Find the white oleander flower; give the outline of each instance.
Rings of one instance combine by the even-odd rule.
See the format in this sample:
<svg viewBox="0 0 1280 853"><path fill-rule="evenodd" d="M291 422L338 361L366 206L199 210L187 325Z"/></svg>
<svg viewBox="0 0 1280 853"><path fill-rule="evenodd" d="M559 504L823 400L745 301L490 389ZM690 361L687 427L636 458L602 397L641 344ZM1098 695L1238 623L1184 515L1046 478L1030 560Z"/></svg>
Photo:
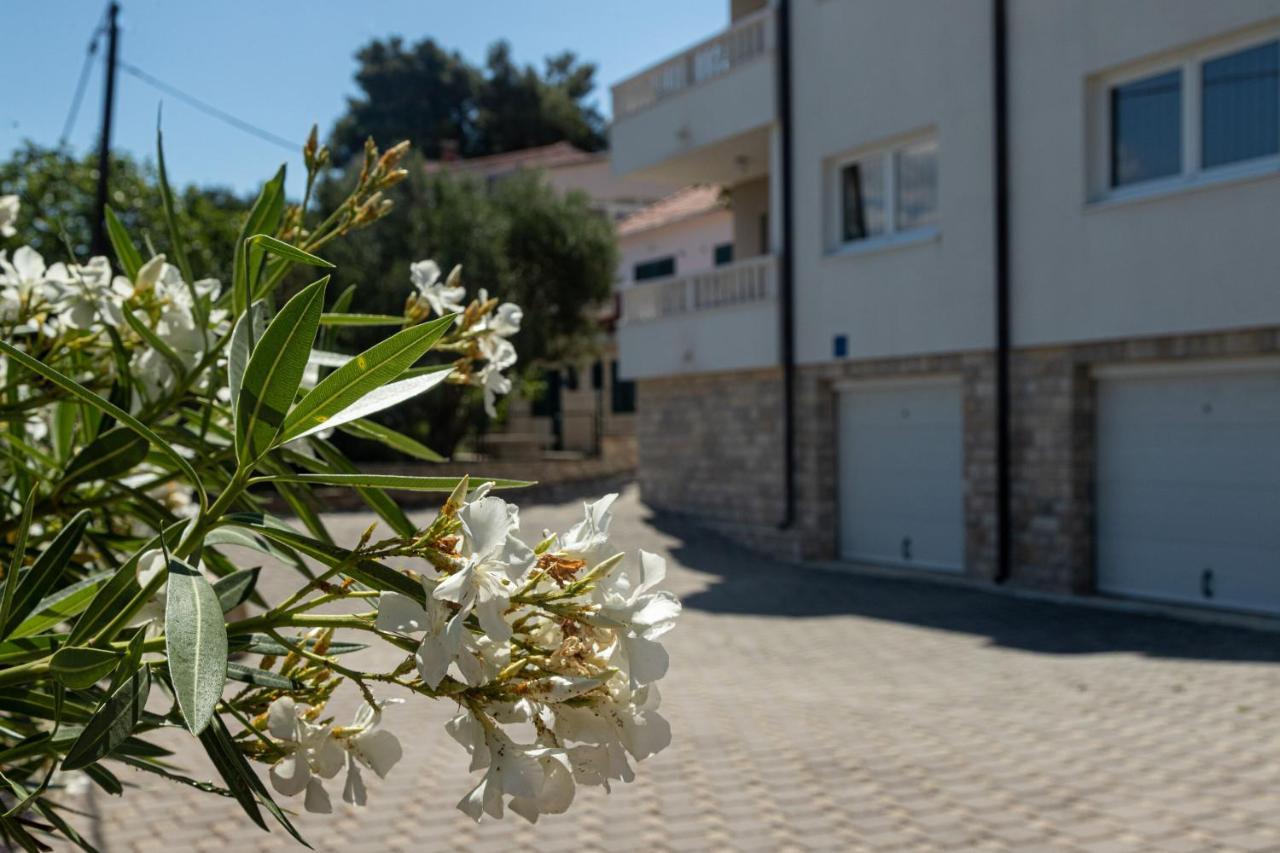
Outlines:
<svg viewBox="0 0 1280 853"><path fill-rule="evenodd" d="M572 769L564 749L536 744L530 745L518 744L490 720L465 710L446 725L446 729L471 755L470 771L484 769L485 773L476 785L458 804L459 809L478 822L485 813L495 818L503 817L505 796L513 797L512 806L520 805L518 812L532 820L538 812L553 812L566 810L573 797L572 777L553 770L551 765L557 765L566 772Z"/></svg>
<svg viewBox="0 0 1280 853"><path fill-rule="evenodd" d="M80 330L88 330L102 323L117 328L124 325L125 302L132 296L133 287L124 277L113 276L108 259L99 256L90 259L85 265L73 265L68 268L68 282L63 291L60 307L62 321L67 327Z"/></svg>
<svg viewBox="0 0 1280 853"><path fill-rule="evenodd" d="M402 757L403 751L399 740L396 735L382 727L382 708L389 704L398 704L404 700L396 699L379 701L377 708L363 702L357 711L352 725L334 734L346 753L346 774L343 792L343 800L348 803L362 806L367 802L367 793L362 774L362 767L370 769L381 779L385 779L388 773Z"/></svg>
<svg viewBox="0 0 1280 853"><path fill-rule="evenodd" d="M346 754L340 742L333 737L330 725L314 723L307 719L309 706L296 703L292 697L282 696L272 702L268 710L268 731L286 753L268 772L273 786L283 796L293 796L306 790L304 805L308 812L327 813L332 811L331 801L320 779L334 778L346 765Z"/></svg>
<svg viewBox="0 0 1280 853"><path fill-rule="evenodd" d="M598 582L594 594L603 617L622 626L618 639L615 666L627 672L634 688L651 683L665 676L669 663L667 652L656 640L672 629L681 611L680 601L669 591L650 591L665 579L666 563L660 556L641 550L638 567L625 560Z"/></svg>
<svg viewBox="0 0 1280 853"><path fill-rule="evenodd" d="M5 252L0 251L0 319L12 321L45 307L50 306L59 298L66 268L61 263L48 268L40 254L28 246L22 246L14 252L11 259L7 257Z"/></svg>
<svg viewBox="0 0 1280 853"><path fill-rule="evenodd" d="M434 598L456 604L460 609L453 619L462 620L473 609L485 634L494 641L506 642L513 632L502 616L510 604L511 587L526 574L534 562L533 551L515 535L519 525L517 508L499 498L487 496L467 503L457 513L462 526L462 566L452 574L440 581L432 592Z"/></svg>
<svg viewBox="0 0 1280 853"><path fill-rule="evenodd" d="M424 581L426 608L412 598L398 593L384 593L380 594L376 624L379 629L408 635L423 634L419 647L414 656L416 665L423 682L433 689L437 688L452 665L467 685L479 686L487 682L503 666L506 648L483 637L477 637L467 628L462 619L450 619L449 605L432 595L433 586Z"/></svg>
<svg viewBox="0 0 1280 853"><path fill-rule="evenodd" d="M15 223L17 219L20 207L19 196L11 194L0 196L0 237L8 238L14 236L16 232Z"/></svg>
<svg viewBox="0 0 1280 853"><path fill-rule="evenodd" d="M427 302L435 313L440 316L462 311L464 307L465 288L458 286L448 286L447 281L441 281L441 273L438 264L432 260L421 260L410 265L410 276L419 297Z"/></svg>

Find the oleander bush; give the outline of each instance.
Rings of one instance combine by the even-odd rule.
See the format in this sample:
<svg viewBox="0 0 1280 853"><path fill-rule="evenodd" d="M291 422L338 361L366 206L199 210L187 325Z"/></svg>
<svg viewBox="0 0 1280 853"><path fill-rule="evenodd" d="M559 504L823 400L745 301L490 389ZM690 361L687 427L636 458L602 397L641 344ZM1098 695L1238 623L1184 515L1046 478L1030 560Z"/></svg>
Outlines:
<svg viewBox="0 0 1280 853"><path fill-rule="evenodd" d="M417 718L410 704L423 699L448 700L458 711L447 726L481 776L457 805L471 817L502 817L506 807L529 820L569 809L577 787L632 780L633 765L669 743L670 729L656 710L668 656L658 641L680 613L679 600L657 589L666 567L654 554L626 555L609 542L611 496L585 506L584 519L567 531L524 538L517 509L499 496L524 482L361 472L331 442L335 431L383 443L410 460L437 461L432 450L370 417L450 382L479 386L489 407L508 390L522 308L464 286L457 268L445 277L431 260L414 264L403 315L358 313L359 290L332 292L323 247L392 213L383 191L404 178L404 143L382 153L369 141L356 186L323 222L308 215L311 191L329 156L313 134L303 149L308 189L299 205L285 200L283 168L265 185L235 241L229 287L193 270L159 151L161 201L167 234L164 254L140 248L114 211L106 219L114 256L49 262L27 245L0 254L0 839L24 850L48 849L57 836L89 850L65 789L84 780L113 795L128 796L122 772L144 772L236 801L246 817L266 830L269 817L302 842L277 796L296 797L309 812L329 812L333 794L360 806L367 800L366 771L384 778L402 758L399 736ZM326 526L314 488L353 488L380 519L355 542L337 542ZM199 740L209 762L181 768L152 736L164 729L184 729ZM411 520L386 490L440 492L442 509L424 528ZM341 354L334 333L352 326L384 329L385 338L358 354ZM385 643L396 663L389 669L362 669L354 652ZM13 244L18 197L0 197L0 237ZM357 702L355 718L335 720L327 704L344 691ZM266 575L289 577L289 594L270 598L257 584ZM283 285L308 270L317 278L285 299Z"/></svg>

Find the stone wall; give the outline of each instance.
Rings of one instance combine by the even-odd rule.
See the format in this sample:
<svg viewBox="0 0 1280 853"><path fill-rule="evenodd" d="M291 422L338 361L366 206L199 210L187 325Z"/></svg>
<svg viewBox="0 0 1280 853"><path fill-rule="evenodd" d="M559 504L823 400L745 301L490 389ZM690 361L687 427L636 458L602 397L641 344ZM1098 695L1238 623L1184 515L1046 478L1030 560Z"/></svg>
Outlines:
<svg viewBox="0 0 1280 853"><path fill-rule="evenodd" d="M770 369L639 380L636 425L639 460L639 481L643 500L655 509L689 515L751 545L772 550L779 539L776 529L783 512L782 407L781 370Z"/></svg>

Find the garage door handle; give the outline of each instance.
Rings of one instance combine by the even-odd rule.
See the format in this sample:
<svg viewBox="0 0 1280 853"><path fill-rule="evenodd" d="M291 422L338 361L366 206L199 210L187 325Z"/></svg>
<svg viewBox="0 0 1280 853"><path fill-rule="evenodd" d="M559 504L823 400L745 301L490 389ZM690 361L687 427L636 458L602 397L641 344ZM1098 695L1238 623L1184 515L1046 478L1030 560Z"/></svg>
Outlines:
<svg viewBox="0 0 1280 853"><path fill-rule="evenodd" d="M1214 598L1214 572L1212 568L1207 568L1202 571L1200 585L1203 598Z"/></svg>

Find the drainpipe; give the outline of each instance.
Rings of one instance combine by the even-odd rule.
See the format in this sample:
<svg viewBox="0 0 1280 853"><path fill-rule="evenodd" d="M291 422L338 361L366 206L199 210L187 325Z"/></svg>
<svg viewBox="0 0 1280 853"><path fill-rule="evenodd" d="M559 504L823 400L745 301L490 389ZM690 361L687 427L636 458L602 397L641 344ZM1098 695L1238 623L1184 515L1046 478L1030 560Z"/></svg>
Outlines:
<svg viewBox="0 0 1280 853"><path fill-rule="evenodd" d="M1006 583L1012 575L1012 497L1011 493L1010 288L1009 214L1007 5L1006 0L993 0L994 188L995 304L996 350L995 357L996 443L997 568L994 578L996 583Z"/></svg>
<svg viewBox="0 0 1280 853"><path fill-rule="evenodd" d="M782 243L779 269L780 337L782 370L783 412L784 511L780 529L792 528L796 518L795 425L794 260L791 69L791 5L789 0L778 0L776 36L777 80L777 98L781 159L781 229Z"/></svg>

